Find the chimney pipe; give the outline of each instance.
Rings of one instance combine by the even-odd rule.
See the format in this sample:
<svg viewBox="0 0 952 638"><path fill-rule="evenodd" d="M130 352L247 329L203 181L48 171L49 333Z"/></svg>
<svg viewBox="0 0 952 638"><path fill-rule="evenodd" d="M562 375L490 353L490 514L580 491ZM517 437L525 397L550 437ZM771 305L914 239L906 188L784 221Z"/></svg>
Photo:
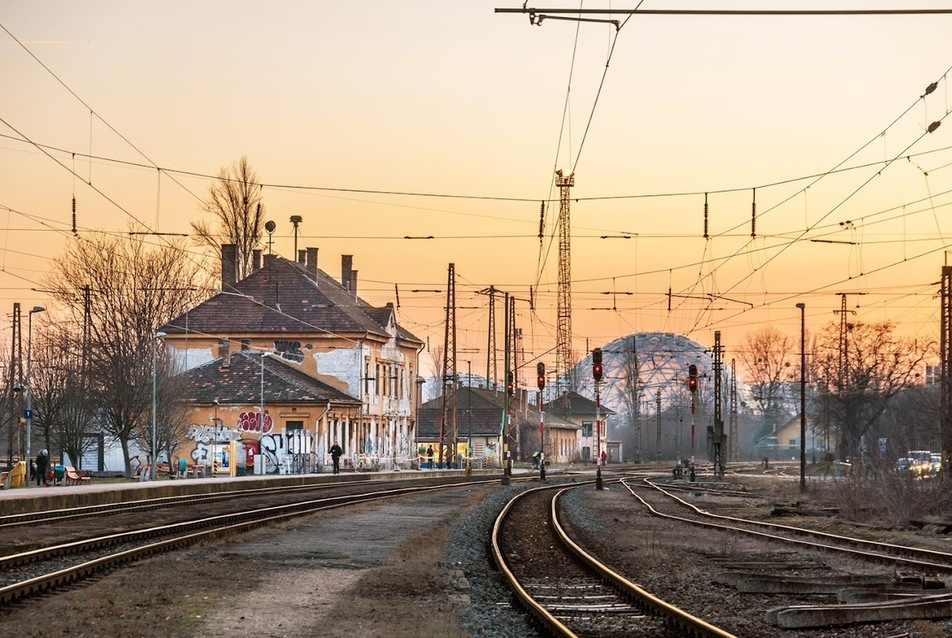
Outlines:
<svg viewBox="0 0 952 638"><path fill-rule="evenodd" d="M318 248L314 247L309 247L306 249L307 255L306 259L307 263L307 269L309 273L315 281L317 280L318 264Z"/></svg>
<svg viewBox="0 0 952 638"><path fill-rule="evenodd" d="M234 244L222 244L221 249L221 287L223 291L232 288L237 281L237 246Z"/></svg>
<svg viewBox="0 0 952 638"><path fill-rule="evenodd" d="M297 252L297 260L298 264L302 265L302 266L306 264L306 249L299 249Z"/></svg>
<svg viewBox="0 0 952 638"><path fill-rule="evenodd" d="M341 255L341 284L344 288L349 290L351 285L351 275L353 260L353 255Z"/></svg>
<svg viewBox="0 0 952 638"><path fill-rule="evenodd" d="M253 249L252 254L252 272L259 270L261 267L262 249Z"/></svg>
<svg viewBox="0 0 952 638"><path fill-rule="evenodd" d="M358 270L351 270L351 280L349 289L353 295L356 300L357 297L357 278Z"/></svg>

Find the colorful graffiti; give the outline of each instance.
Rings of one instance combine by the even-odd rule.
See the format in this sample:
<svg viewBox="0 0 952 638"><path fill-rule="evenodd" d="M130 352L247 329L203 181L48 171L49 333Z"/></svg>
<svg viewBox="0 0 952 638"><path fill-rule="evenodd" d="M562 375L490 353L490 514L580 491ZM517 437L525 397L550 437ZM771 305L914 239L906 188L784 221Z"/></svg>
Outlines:
<svg viewBox="0 0 952 638"><path fill-rule="evenodd" d="M223 427L204 424L191 424L186 434L186 438L202 443L206 443L228 441L236 441L240 439L240 434L237 429Z"/></svg>
<svg viewBox="0 0 952 638"><path fill-rule="evenodd" d="M251 432L265 434L272 432L275 423L269 414L264 414L263 425L260 412L242 412L238 414L237 423L237 429L242 432Z"/></svg>

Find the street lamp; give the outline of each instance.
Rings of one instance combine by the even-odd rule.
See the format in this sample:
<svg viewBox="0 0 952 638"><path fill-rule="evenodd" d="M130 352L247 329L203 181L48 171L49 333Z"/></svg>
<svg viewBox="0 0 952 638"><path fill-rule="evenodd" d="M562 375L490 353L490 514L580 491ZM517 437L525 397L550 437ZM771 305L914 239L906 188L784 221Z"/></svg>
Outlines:
<svg viewBox="0 0 952 638"><path fill-rule="evenodd" d="M800 490L805 492L805 472L806 460L805 449L806 427L805 400L805 303L797 303L796 307L800 309L801 319L801 349L800 384Z"/></svg>
<svg viewBox="0 0 952 638"><path fill-rule="evenodd" d="M213 399L214 411L212 439L211 441L212 445L211 472L213 478L216 474L216 464L217 440L219 423L218 412L218 407L220 402L218 398Z"/></svg>
<svg viewBox="0 0 952 638"><path fill-rule="evenodd" d="M165 337L166 333L159 331L154 334L152 341L152 348L153 352L152 367L152 421L151 425L152 443L152 459L150 473L150 480L156 480L156 465L158 457L157 450L156 424L157 404L157 341L161 338Z"/></svg>
<svg viewBox="0 0 952 638"><path fill-rule="evenodd" d="M31 438L32 412L31 368L32 328L32 317L34 313L42 312L46 309L41 306L35 306L29 311L28 318L28 350L27 373L25 403L25 423L26 433L25 452L28 465L31 458Z"/></svg>

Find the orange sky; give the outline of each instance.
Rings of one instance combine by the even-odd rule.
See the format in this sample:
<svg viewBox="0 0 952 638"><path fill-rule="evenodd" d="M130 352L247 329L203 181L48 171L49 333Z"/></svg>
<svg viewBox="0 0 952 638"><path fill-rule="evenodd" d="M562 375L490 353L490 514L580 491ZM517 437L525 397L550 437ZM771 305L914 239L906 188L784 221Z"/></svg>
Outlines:
<svg viewBox="0 0 952 638"><path fill-rule="evenodd" d="M670 331L709 345L719 329L728 355L751 329L773 324L794 335L800 323L796 302L805 302L810 329L835 320L841 292L868 294L847 297L861 320L895 320L904 333L936 339L939 302L934 298L947 244L952 121L925 132L950 111L951 15L777 18L636 16L617 33L605 25L550 21L533 27L524 16L493 14L495 7L519 7L521 2L227 2L0 1L0 32L0 150L1 304L51 304L33 290L70 237L70 198L76 194L78 229L126 233L130 223L164 232L186 232L219 169L245 154L262 179L268 214L277 224L274 251L292 258L291 214L303 216L299 246L318 246L323 270L339 275L340 254L353 254L362 297L376 304L393 301L399 288L401 322L434 346L441 342L448 262L456 269L460 360L481 359L486 340L486 300L474 292L491 285L537 303L517 305L527 353L554 366L558 193L552 186L555 168L576 169L576 185L571 194L573 330L579 352L634 331ZM886 7L897 3L827 2L815 6ZM549 199L542 240L538 238L540 201ZM708 193L709 238L704 239L704 193ZM750 228L755 188L757 220Z"/></svg>

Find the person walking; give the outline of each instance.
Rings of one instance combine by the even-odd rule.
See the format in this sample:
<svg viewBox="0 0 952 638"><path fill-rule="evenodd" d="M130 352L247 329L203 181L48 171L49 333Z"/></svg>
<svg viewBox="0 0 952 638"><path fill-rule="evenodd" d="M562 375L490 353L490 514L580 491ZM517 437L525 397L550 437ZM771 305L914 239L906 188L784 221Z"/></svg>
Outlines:
<svg viewBox="0 0 952 638"><path fill-rule="evenodd" d="M342 449L339 445L337 441L334 442L330 449L330 453L332 457L333 465L333 474L339 474L339 461L342 454Z"/></svg>
<svg viewBox="0 0 952 638"><path fill-rule="evenodd" d="M434 452L432 446L433 445L429 445L427 449L428 468L433 470L433 460Z"/></svg>
<svg viewBox="0 0 952 638"><path fill-rule="evenodd" d="M37 486L43 486L49 466L49 461L48 452L46 449L42 449L36 459L36 482Z"/></svg>

